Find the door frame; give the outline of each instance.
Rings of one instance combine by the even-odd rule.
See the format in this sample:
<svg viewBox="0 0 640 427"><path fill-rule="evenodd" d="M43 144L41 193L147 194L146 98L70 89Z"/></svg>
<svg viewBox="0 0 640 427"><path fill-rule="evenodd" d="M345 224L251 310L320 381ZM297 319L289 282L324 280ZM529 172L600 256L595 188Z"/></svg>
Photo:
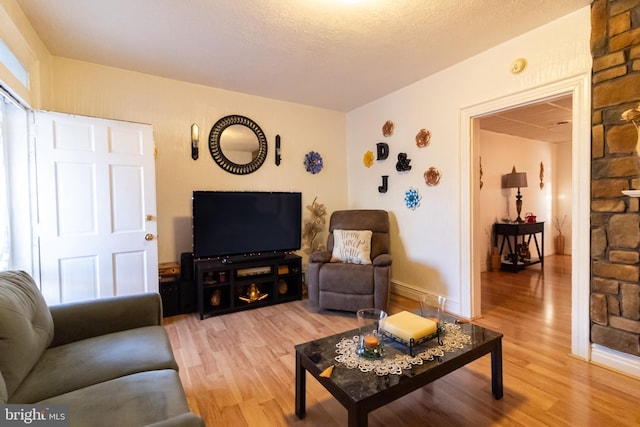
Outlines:
<svg viewBox="0 0 640 427"><path fill-rule="evenodd" d="M591 82L589 74L584 73L577 76L461 109L460 131L461 161L460 175L461 195L461 235L470 237L461 243L461 276L460 290L462 315L469 318L475 318L481 315L480 254L475 254L476 238L475 213L478 209L477 184L479 177L479 166L474 160L478 154L479 146L476 118L518 106L562 95L572 94L572 248L572 279L571 350L574 355L586 360L591 359L589 303L590 289L590 185L580 185L581 182L590 182L591 158Z"/></svg>

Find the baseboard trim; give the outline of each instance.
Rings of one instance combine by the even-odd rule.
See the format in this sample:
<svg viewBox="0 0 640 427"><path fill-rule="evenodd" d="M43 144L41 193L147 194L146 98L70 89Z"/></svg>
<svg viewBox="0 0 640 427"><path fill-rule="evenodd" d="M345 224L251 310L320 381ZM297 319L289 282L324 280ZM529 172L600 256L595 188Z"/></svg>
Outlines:
<svg viewBox="0 0 640 427"><path fill-rule="evenodd" d="M391 292L392 292L400 296L408 298L415 301L420 301L425 294L430 292L422 289L417 288L411 285L404 283L395 282L391 282ZM445 307L445 311L451 314L455 315L464 319L469 320L459 315L460 311L460 306L459 302L447 299Z"/></svg>
<svg viewBox="0 0 640 427"><path fill-rule="evenodd" d="M640 379L640 357L635 356L595 344L592 344L591 359L592 364L593 363Z"/></svg>
<svg viewBox="0 0 640 427"><path fill-rule="evenodd" d="M399 295L419 302L424 294L424 291L421 291L409 285L395 282L391 282L391 292Z"/></svg>

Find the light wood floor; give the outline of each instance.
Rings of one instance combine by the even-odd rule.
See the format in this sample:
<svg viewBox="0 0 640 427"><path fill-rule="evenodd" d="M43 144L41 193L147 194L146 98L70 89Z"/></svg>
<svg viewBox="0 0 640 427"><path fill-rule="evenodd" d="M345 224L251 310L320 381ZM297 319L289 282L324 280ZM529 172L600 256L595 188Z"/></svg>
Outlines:
<svg viewBox="0 0 640 427"><path fill-rule="evenodd" d="M489 355L370 414L369 426L640 426L640 380L570 357L570 256L553 256L545 258L544 275L538 265L517 273L483 272L482 305L483 316L476 323L503 333L504 399L494 401L491 394ZM310 310L305 300L201 320L195 315L182 315L165 319L191 410L203 416L208 426L347 426L347 411L309 375L307 382L307 418L298 421L294 412L295 344L304 342L357 327L354 314ZM418 309L418 303L394 294L389 312Z"/></svg>

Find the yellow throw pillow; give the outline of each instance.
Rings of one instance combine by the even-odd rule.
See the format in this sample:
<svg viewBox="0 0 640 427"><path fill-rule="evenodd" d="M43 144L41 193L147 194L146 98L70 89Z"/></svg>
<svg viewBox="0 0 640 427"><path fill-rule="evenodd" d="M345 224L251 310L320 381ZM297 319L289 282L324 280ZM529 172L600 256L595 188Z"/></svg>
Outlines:
<svg viewBox="0 0 640 427"><path fill-rule="evenodd" d="M372 230L347 230L335 229L333 232L334 240L334 244L332 253L331 262L339 262L359 264L371 264L371 256L370 258Z"/></svg>

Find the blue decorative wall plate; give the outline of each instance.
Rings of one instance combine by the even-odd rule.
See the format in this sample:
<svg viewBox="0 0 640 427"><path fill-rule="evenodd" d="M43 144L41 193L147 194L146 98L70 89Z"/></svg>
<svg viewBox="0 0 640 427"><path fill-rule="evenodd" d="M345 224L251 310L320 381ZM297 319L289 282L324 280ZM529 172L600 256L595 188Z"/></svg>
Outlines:
<svg viewBox="0 0 640 427"><path fill-rule="evenodd" d="M404 199L405 203L407 207L408 208L413 210L420 205L421 196L419 195L417 190L413 188L410 188L410 189L406 191Z"/></svg>
<svg viewBox="0 0 640 427"><path fill-rule="evenodd" d="M311 151L305 155L304 163L306 171L315 174L319 173L323 167L323 162L322 158L320 154L314 151Z"/></svg>

